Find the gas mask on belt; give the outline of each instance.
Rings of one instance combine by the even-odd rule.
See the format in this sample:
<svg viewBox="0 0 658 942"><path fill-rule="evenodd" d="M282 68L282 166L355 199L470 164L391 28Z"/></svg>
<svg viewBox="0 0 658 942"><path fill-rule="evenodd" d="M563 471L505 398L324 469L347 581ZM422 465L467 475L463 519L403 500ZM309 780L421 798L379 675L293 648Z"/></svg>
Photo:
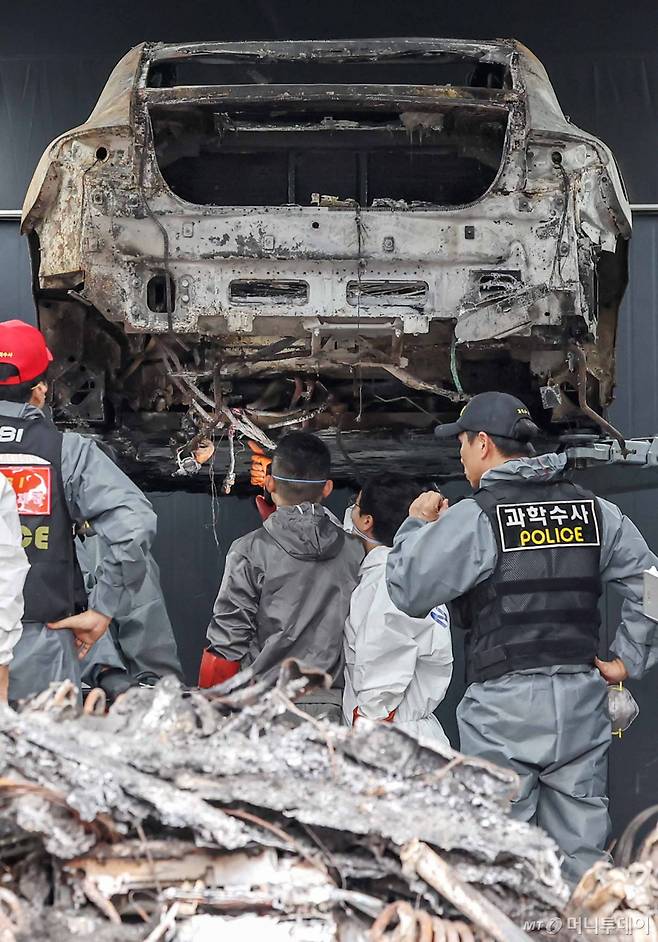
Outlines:
<svg viewBox="0 0 658 942"><path fill-rule="evenodd" d="M630 691L620 683L608 686L608 710L612 727L612 734L621 737L622 733L627 730L639 714L639 707Z"/></svg>

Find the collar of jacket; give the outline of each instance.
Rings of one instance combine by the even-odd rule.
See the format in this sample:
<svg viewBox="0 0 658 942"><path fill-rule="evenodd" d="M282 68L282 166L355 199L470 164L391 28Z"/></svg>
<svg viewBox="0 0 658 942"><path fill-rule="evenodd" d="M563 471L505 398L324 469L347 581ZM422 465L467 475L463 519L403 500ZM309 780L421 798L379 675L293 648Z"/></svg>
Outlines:
<svg viewBox="0 0 658 942"><path fill-rule="evenodd" d="M378 567L385 567L388 556L392 548L385 546L376 546L365 556L361 564L360 570L361 572Z"/></svg>
<svg viewBox="0 0 658 942"><path fill-rule="evenodd" d="M28 403L20 403L2 400L0 395L0 415L10 416L16 418L27 419L44 418L44 413L36 407Z"/></svg>
<svg viewBox="0 0 658 942"><path fill-rule="evenodd" d="M519 479L533 483L540 483L549 481L561 476L566 468L567 458L565 454L550 453L530 458L512 458L500 465L485 472L480 481L480 487L487 487L500 482L508 482L513 478L517 483Z"/></svg>

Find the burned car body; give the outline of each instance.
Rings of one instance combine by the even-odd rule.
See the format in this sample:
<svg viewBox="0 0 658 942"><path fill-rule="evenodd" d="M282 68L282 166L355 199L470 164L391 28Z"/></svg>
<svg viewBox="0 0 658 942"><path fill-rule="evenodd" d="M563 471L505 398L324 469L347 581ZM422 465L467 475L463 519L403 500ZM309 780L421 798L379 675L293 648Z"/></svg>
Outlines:
<svg viewBox="0 0 658 942"><path fill-rule="evenodd" d="M357 448L373 435L384 453L393 441L402 466L433 452L432 424L455 416L469 395L490 387L521 395L548 430L591 424L613 396L615 323L625 284L630 211L613 157L605 145L565 119L542 65L518 41L379 40L340 42L218 43L188 45L142 44L117 64L88 122L53 141L36 170L25 201L22 226L30 241L39 319L57 358L53 402L58 421L103 434L134 466L172 472L174 452L201 431L227 427L236 416L271 435L295 425L344 436Z"/></svg>

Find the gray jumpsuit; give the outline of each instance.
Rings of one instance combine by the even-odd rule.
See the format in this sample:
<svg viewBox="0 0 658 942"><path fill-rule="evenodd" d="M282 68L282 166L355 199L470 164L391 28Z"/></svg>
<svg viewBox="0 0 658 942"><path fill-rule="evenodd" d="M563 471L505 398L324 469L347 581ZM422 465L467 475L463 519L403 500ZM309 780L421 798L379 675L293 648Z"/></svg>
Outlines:
<svg viewBox="0 0 658 942"><path fill-rule="evenodd" d="M609 832L607 785L607 755L611 737L606 683L592 664L571 664L518 671L468 687L457 713L462 751L513 768L521 778L520 794L513 804L514 815L542 826L563 850L565 878L575 881L602 854ZM466 498L451 508L435 524L409 518L398 531L387 565L387 583L393 603L410 615L421 618L436 605L454 600L489 577L496 567L498 549L491 524L474 500ZM658 661L658 625L643 614L643 571L658 562L634 524L614 504L598 498L602 524L600 566L601 581L612 584L623 597L622 619L611 648L613 655L622 658L632 678L638 678ZM553 454L527 459L512 459L484 474L481 487L514 479L515 484L544 482L564 473L566 456Z"/></svg>
<svg viewBox="0 0 658 942"><path fill-rule="evenodd" d="M67 506L72 520L79 522L89 520L108 548L88 599L88 607L113 618L117 612L128 609L147 579L149 552L156 532L157 518L148 500L139 489L92 440L74 432L65 432L62 440L61 469ZM10 671L9 698L15 701L46 689L51 682L69 679L80 685L80 667L71 630L50 630L43 624L24 622L22 636L15 649ZM0 400L0 414L27 420L32 416L36 419L42 418L42 413L34 406Z"/></svg>

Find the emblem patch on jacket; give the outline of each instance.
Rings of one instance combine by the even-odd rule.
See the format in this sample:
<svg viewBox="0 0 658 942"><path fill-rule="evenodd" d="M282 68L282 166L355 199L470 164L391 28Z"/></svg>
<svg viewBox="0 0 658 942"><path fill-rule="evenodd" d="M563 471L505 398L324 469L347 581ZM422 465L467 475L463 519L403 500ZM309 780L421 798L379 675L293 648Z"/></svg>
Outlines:
<svg viewBox="0 0 658 942"><path fill-rule="evenodd" d="M437 606L430 611L429 615L437 624L444 628L449 628L450 624L449 614L443 605L440 606Z"/></svg>
<svg viewBox="0 0 658 942"><path fill-rule="evenodd" d="M5 465L0 467L0 472L6 476L16 495L18 513L23 516L28 515L40 515L45 516L51 513L52 488L51 483L51 467L47 465Z"/></svg>
<svg viewBox="0 0 658 942"><path fill-rule="evenodd" d="M553 501L530 503L501 504L497 506L497 517L503 552L557 547L574 546L588 547L600 545L600 537L593 499Z"/></svg>

